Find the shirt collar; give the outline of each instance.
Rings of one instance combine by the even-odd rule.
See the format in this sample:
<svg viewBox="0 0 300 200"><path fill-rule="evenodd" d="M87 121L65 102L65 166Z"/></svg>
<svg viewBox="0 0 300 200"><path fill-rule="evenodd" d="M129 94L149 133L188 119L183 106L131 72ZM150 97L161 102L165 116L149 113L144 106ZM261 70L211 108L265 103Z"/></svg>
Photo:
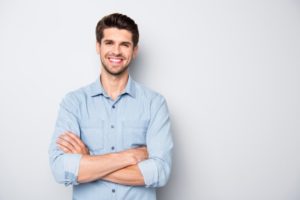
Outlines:
<svg viewBox="0 0 300 200"><path fill-rule="evenodd" d="M98 77L95 82L92 83L89 92L91 97L99 96L100 95L104 95L105 97L109 97L103 87L100 80L100 77ZM135 81L131 78L130 74L128 80L128 81L124 91L120 94L122 95L127 94L134 98L135 98L136 91L135 88Z"/></svg>

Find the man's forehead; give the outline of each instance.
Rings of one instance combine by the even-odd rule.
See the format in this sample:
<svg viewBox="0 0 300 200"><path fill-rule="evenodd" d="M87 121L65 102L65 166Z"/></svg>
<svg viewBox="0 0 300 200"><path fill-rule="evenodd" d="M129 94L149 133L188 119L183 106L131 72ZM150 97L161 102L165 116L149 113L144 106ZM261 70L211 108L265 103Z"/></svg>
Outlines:
<svg viewBox="0 0 300 200"><path fill-rule="evenodd" d="M102 40L120 40L132 43L132 33L129 31L125 29L111 28L107 28L103 30L103 36Z"/></svg>

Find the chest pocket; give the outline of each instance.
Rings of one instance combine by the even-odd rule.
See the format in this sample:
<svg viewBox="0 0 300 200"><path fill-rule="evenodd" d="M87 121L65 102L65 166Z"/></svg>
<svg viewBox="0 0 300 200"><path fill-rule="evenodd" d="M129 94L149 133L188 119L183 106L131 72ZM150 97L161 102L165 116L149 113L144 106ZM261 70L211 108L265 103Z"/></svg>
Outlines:
<svg viewBox="0 0 300 200"><path fill-rule="evenodd" d="M86 124L81 127L81 138L84 143L88 148L91 151L95 151L100 150L104 148L104 132L103 121L101 121L95 125L95 123L91 124Z"/></svg>
<svg viewBox="0 0 300 200"><path fill-rule="evenodd" d="M127 120L122 122L122 128L123 142L123 146L126 148L133 148L142 146L146 146L146 137L148 126L149 121L147 120Z"/></svg>

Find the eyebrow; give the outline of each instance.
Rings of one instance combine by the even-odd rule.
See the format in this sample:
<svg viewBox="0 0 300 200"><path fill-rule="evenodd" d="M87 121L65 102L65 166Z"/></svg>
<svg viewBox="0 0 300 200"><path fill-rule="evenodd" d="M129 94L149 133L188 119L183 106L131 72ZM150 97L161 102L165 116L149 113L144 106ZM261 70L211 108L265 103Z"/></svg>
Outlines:
<svg viewBox="0 0 300 200"><path fill-rule="evenodd" d="M130 46L131 45L133 44L130 42L123 41L125 42L121 42L121 44Z"/></svg>
<svg viewBox="0 0 300 200"><path fill-rule="evenodd" d="M115 42L112 40L108 39L104 39L103 42Z"/></svg>
<svg viewBox="0 0 300 200"><path fill-rule="evenodd" d="M119 44L128 45L129 45L129 46L134 44L132 42L124 41ZM116 41L109 39L104 39L103 42L105 43L109 43L107 42L111 43L110 42L114 43Z"/></svg>

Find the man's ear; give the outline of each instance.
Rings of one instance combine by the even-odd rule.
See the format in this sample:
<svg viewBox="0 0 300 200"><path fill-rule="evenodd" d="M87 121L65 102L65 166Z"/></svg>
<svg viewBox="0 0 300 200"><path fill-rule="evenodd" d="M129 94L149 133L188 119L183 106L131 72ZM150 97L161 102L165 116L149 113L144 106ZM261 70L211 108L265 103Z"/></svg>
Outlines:
<svg viewBox="0 0 300 200"><path fill-rule="evenodd" d="M97 54L101 55L100 54L100 44L97 40L96 45L96 50Z"/></svg>
<svg viewBox="0 0 300 200"><path fill-rule="evenodd" d="M134 47L133 52L133 58L135 59L138 53L138 45Z"/></svg>

